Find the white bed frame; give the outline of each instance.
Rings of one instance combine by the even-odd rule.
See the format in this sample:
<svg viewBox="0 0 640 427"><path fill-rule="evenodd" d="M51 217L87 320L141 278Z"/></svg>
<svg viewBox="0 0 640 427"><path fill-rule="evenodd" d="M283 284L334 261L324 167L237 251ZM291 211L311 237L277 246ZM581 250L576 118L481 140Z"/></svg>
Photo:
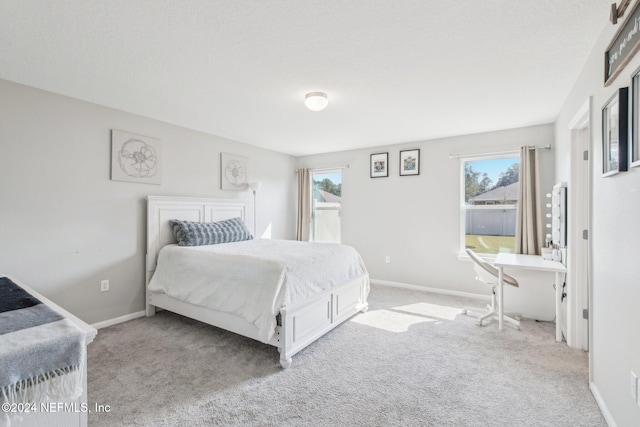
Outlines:
<svg viewBox="0 0 640 427"><path fill-rule="evenodd" d="M364 312L368 309L367 294L369 283L369 275L364 275L354 280L289 307L280 308L281 321L272 339L265 343L278 347L280 354L280 362L283 368L288 368L292 362L292 356L358 312ZM175 219L204 222L213 222L238 217L246 222L247 204L240 200L148 196L147 230L146 282L147 286L155 270L158 253L163 246L176 242L169 226L169 220ZM151 292L146 289L146 316L154 316L156 308L164 309L259 341L257 328L238 316L194 305L175 299L164 294Z"/></svg>

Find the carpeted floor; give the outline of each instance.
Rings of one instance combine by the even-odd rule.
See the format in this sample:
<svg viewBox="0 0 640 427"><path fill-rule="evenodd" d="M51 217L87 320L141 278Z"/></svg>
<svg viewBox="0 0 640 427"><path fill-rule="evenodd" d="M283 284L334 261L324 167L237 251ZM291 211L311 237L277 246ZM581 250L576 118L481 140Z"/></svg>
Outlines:
<svg viewBox="0 0 640 427"><path fill-rule="evenodd" d="M521 332L510 328L499 332L495 324L478 328L473 318L458 314L463 305L483 306L482 301L380 286L372 286L369 312L356 316L296 355L291 368L282 371L275 348L167 312L102 329L88 351L88 393L90 405L109 405L111 411L89 414L90 426L353 426L607 426L588 388L588 357L585 353L554 341L554 324L524 320Z"/></svg>

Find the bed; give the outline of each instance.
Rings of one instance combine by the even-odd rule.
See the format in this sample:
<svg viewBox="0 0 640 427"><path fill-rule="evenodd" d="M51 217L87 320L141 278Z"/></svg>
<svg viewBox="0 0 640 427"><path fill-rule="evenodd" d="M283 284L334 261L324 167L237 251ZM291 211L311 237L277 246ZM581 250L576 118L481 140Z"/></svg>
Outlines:
<svg viewBox="0 0 640 427"><path fill-rule="evenodd" d="M315 247L312 243L263 239L251 241L192 247L178 246L170 225L171 220L211 223L239 218L246 223L247 204L240 200L147 196L146 315L152 317L157 309L164 309L250 338L276 347L280 353L280 363L283 368L289 367L295 354L352 316L368 309L369 277L364 266L359 270L351 264L348 272L338 268L327 269L325 264L339 264L324 258L323 252L330 252L339 258L353 257L351 250L361 260L353 248L341 245ZM242 302L243 292L217 297L214 292L218 281L216 275L234 276L233 271L248 273L242 286L252 286L252 274L256 283L256 291L251 295L255 301ZM315 266L297 278L292 272L299 271L305 257L313 258ZM252 312L250 308L266 300L270 309L269 316L263 311ZM309 286L300 291L291 284L295 282L308 282ZM174 267L168 268L170 261L183 269L176 276ZM267 288L273 288L274 293L257 296ZM234 282L225 292L236 291L238 284ZM221 300L223 304L204 304L206 298L210 301ZM284 273L283 279L274 283L269 277L275 278Z"/></svg>

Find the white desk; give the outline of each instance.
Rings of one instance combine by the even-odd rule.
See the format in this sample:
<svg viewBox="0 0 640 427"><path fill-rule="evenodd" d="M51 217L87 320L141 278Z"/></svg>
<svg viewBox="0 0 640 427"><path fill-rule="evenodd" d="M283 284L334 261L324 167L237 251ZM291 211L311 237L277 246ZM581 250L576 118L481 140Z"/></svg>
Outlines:
<svg viewBox="0 0 640 427"><path fill-rule="evenodd" d="M555 302L556 324L556 341L562 341L562 334L560 320L560 311L561 307L563 275L567 271L565 266L561 262L548 260L544 260L540 255L528 255L504 253L499 253L494 262L495 267L499 269L498 306L499 329L503 328L503 281L504 267L511 267L553 272L555 273Z"/></svg>

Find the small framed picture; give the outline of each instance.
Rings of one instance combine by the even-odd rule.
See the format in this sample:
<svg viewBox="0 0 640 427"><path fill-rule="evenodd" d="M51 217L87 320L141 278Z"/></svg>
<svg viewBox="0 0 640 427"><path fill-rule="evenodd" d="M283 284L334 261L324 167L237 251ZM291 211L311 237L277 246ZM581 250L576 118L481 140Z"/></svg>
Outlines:
<svg viewBox="0 0 640 427"><path fill-rule="evenodd" d="M606 103L602 110L602 144L603 176L608 176L628 170L628 160L627 156L628 148L628 87L623 87L618 90Z"/></svg>
<svg viewBox="0 0 640 427"><path fill-rule="evenodd" d="M419 175L420 163L420 151L421 150L417 149L410 150L400 151L400 168L399 172L400 176Z"/></svg>
<svg viewBox="0 0 640 427"><path fill-rule="evenodd" d="M383 153L371 154L370 159L371 159L370 172L370 177L373 178L384 177L388 177L388 152Z"/></svg>
<svg viewBox="0 0 640 427"><path fill-rule="evenodd" d="M640 167L640 67L634 73L632 79L632 123L631 146L631 167Z"/></svg>

